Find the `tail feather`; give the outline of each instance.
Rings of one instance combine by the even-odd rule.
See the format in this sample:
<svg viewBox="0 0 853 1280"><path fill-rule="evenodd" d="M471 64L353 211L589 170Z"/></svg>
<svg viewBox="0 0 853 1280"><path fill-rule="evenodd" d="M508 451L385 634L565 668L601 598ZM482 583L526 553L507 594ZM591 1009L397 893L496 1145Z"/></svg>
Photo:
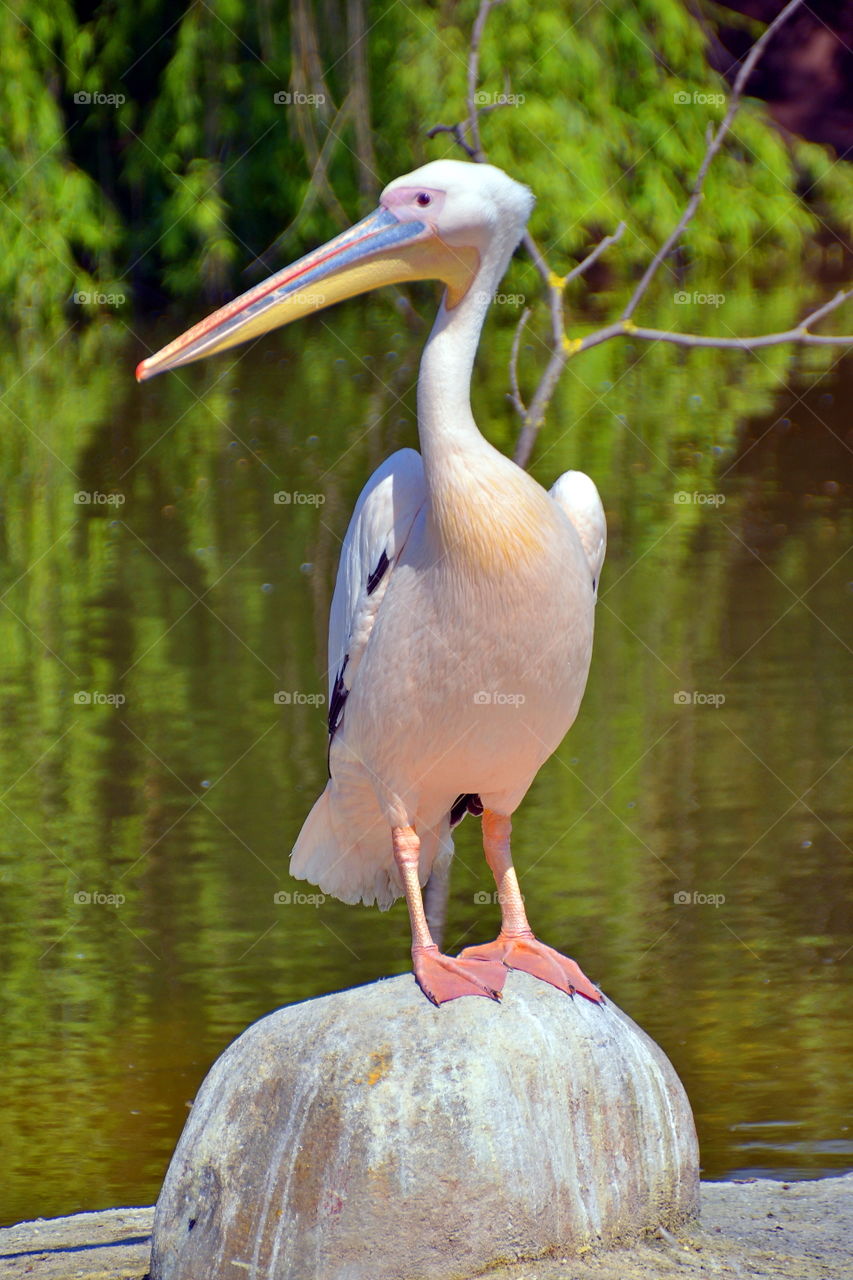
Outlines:
<svg viewBox="0 0 853 1280"><path fill-rule="evenodd" d="M331 779L307 816L292 852L290 870L292 875L317 885L322 891L351 904L361 902L387 910L404 892L393 857L391 834L371 788L356 796L350 788L337 788ZM418 828L421 845L419 877L422 886L426 883L434 864L444 865L452 858L453 848L448 814L436 828Z"/></svg>

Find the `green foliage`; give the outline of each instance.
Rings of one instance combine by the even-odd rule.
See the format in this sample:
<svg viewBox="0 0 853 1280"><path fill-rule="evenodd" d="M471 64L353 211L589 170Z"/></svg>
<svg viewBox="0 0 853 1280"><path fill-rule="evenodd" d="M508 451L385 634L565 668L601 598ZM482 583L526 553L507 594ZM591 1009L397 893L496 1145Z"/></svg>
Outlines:
<svg viewBox="0 0 853 1280"><path fill-rule="evenodd" d="M724 118L729 87L706 67L703 36L681 0L632 5L615 12L607 6L594 6L573 24L566 23L563 11L517 0L492 14L483 62L482 85L500 94L505 72L513 93L525 97L521 105L500 110L484 122L484 139L494 162L527 175L540 200L533 228L553 251L557 271L624 219L629 231L613 255L623 268L647 263L653 249L673 226L685 204L704 151L706 128ZM764 106L747 103L741 110L732 138L709 172L702 209L683 240L689 258L718 270L749 255L748 271L796 248L818 222L795 192L797 177L793 154L767 122ZM850 169L838 165L835 179L849 195L838 207L840 219L849 219Z"/></svg>
<svg viewBox="0 0 853 1280"><path fill-rule="evenodd" d="M34 0L18 7L18 15L7 5L0 7L0 229L4 251L0 257L0 289L11 313L24 328L50 326L74 293L114 292L112 252L119 242L119 222L95 179L69 158L69 125L60 98L79 90L92 49L84 30L80 30L71 4L46 5Z"/></svg>
<svg viewBox="0 0 853 1280"><path fill-rule="evenodd" d="M54 320L75 293L105 298L102 311L133 290L143 306L167 294L215 300L248 282L239 271L291 226L277 253L292 255L360 213L387 179L439 154L458 154L449 134L427 141L427 128L463 116L467 51L476 4L389 6L370 0L334 0L324 9L305 3L257 7L240 0L190 5L178 15L160 0L122 7L24 0L0 11L0 174L5 192L0 218L7 250L0 261L0 286L15 317ZM539 201L533 225L561 270L622 218L629 231L611 258L611 271L622 278L635 271L676 220L704 152L706 127L724 113L727 88L706 66L704 33L681 0L650 0L624 7L511 0L491 12L482 47L480 89L485 106L505 94L511 103L482 115L483 141L492 159L533 186ZM685 256L713 272L766 269L826 223L850 227L851 173L816 147L784 144L761 105L745 104L731 140L710 173L704 205L685 238ZM359 20L369 34L354 39Z"/></svg>

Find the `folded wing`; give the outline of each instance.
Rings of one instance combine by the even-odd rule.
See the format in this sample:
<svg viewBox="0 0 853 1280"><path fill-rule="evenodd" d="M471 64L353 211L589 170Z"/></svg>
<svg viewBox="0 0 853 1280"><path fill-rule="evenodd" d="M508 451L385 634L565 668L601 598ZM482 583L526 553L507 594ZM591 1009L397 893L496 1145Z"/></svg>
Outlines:
<svg viewBox="0 0 853 1280"><path fill-rule="evenodd" d="M343 722L345 704L390 579L426 495L422 459L415 450L403 449L389 457L374 473L360 495L344 540L330 613L329 640L329 742Z"/></svg>

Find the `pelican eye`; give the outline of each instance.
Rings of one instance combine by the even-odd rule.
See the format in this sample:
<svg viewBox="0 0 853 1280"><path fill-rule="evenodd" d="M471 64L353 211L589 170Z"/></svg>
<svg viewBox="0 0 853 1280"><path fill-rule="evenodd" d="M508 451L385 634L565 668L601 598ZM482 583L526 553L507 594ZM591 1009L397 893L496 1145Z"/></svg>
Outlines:
<svg viewBox="0 0 853 1280"><path fill-rule="evenodd" d="M416 203L421 207L428 207L432 202L432 198L430 194L426 192L419 192L416 197Z"/></svg>

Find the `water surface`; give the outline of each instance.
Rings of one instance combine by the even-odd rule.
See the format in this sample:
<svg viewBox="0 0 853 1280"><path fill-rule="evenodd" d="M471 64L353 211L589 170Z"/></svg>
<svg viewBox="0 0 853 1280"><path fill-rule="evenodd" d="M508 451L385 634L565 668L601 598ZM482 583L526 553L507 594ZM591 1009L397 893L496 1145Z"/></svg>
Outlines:
<svg viewBox="0 0 853 1280"><path fill-rule="evenodd" d="M0 821L2 1069L0 1073L1 1221L153 1200L195 1091L214 1057L252 1020L280 1005L408 969L408 923L402 903L387 913L294 897L313 890L287 877L288 851L325 777L325 626L340 539L361 484L390 450L415 441L413 387L421 335L406 331L387 302L321 316L239 354L136 388L130 375L138 357L177 327L135 337L116 327L5 355L0 530ZM849 748L851 740L851 368L830 355L762 359L609 346L570 368L533 468L545 484L569 465L590 471L604 496L610 530L590 684L576 727L536 780L515 822L515 857L535 930L571 955L663 1046L683 1078L697 1115L705 1176L812 1177L853 1168L849 1073L853 1033L849 984L853 879ZM460 828L446 943L452 949L495 935L497 915L475 821ZM474 409L492 441L509 449L515 432L504 397L511 325L496 319L479 362ZM758 327L769 303L745 301L737 325Z"/></svg>

